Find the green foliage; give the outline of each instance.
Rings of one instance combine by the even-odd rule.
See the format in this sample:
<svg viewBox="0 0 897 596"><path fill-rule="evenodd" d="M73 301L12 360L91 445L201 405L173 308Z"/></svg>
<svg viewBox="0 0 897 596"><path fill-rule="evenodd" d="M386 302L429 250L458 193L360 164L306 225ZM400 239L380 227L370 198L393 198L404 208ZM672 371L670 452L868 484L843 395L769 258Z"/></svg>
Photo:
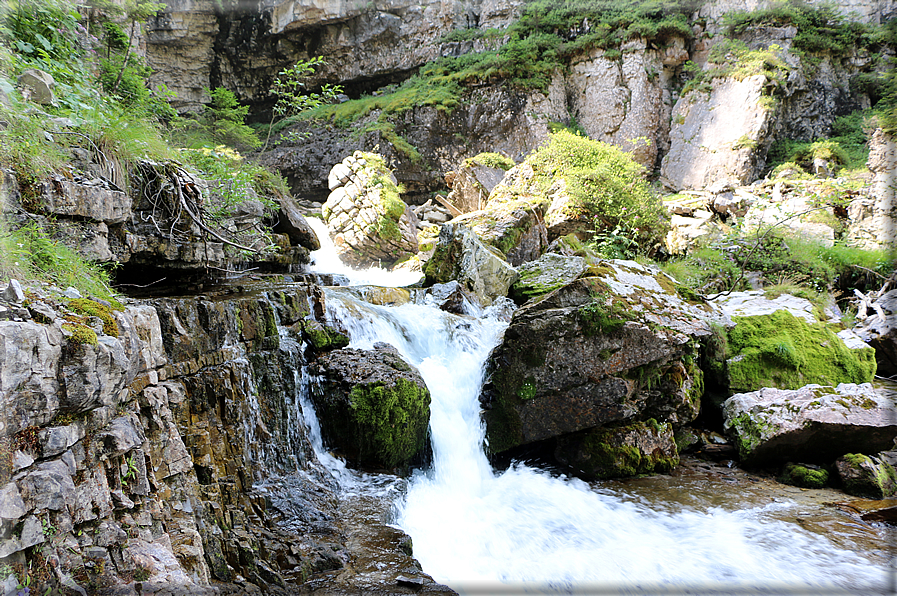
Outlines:
<svg viewBox="0 0 897 596"><path fill-rule="evenodd" d="M76 344L98 345L98 338L96 332L86 325L79 323L63 323L61 328L71 333L70 341Z"/></svg>
<svg viewBox="0 0 897 596"><path fill-rule="evenodd" d="M637 251L649 252L668 229L667 215L658 196L653 192L643 177L643 168L628 154L610 145L573 134L564 130L551 135L549 141L528 157L526 162L533 167L537 182L545 192L559 176L566 182L566 190L574 201L573 214L591 218L596 234L625 235L629 242L617 245L630 255Z"/></svg>
<svg viewBox="0 0 897 596"><path fill-rule="evenodd" d="M713 46L708 59L708 68L702 69L689 61L684 67L684 71L691 74L692 78L687 82L682 91L683 95L692 91L710 92L710 83L714 78L731 77L740 80L756 75L764 75L770 80L781 84L785 81L789 67L781 57L782 48L776 44L771 44L765 49L751 50L744 41L734 39L724 39Z"/></svg>
<svg viewBox="0 0 897 596"><path fill-rule="evenodd" d="M88 263L74 251L49 236L46 231L33 223L20 228L8 231L0 230L0 278L34 279L54 284L61 288L74 287L83 295L92 296L114 302L115 296L110 287L108 273L98 265Z"/></svg>
<svg viewBox="0 0 897 596"><path fill-rule="evenodd" d="M276 114L285 117L303 112L333 101L338 94L342 93L342 86L324 84L319 91L311 92L306 90L306 82L309 76L315 72L316 67L325 63L323 57L318 56L308 60L299 60L294 65L279 72L269 92L277 98L274 110Z"/></svg>
<svg viewBox="0 0 897 596"><path fill-rule="evenodd" d="M499 168L506 171L511 169L515 165L513 160L501 154L492 152L484 152L466 160L466 164L473 163L492 168Z"/></svg>
<svg viewBox="0 0 897 596"><path fill-rule="evenodd" d="M181 119L174 126L169 138L181 145L195 149L210 146L226 145L241 150L259 148L262 143L253 129L244 123L250 107L240 105L233 92L221 87L208 91L211 100L200 116Z"/></svg>
<svg viewBox="0 0 897 596"><path fill-rule="evenodd" d="M786 311L777 311L773 314L735 318L736 326L729 331L728 344L731 356L742 356L737 362L730 360L728 365L730 392L754 391L762 387L776 387L784 389L796 389L811 383L836 386L840 383L859 383L870 382L876 369L875 353L870 347L852 351L823 323L810 324Z"/></svg>

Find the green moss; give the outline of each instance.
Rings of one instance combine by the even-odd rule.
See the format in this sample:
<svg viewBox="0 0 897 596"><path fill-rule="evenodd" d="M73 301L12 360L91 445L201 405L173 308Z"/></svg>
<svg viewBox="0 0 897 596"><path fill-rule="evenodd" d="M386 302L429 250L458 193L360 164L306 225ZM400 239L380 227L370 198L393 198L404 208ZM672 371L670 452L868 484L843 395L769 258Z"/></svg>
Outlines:
<svg viewBox="0 0 897 596"><path fill-rule="evenodd" d="M343 348L349 345L350 341L349 337L333 328L314 321L302 321L302 330L304 339L317 351L324 351Z"/></svg>
<svg viewBox="0 0 897 596"><path fill-rule="evenodd" d="M513 160L498 153L490 152L484 152L466 160L465 164L475 163L481 165L492 168L498 168L506 171L511 169L515 165Z"/></svg>
<svg viewBox="0 0 897 596"><path fill-rule="evenodd" d="M856 350L848 349L838 337L822 323L808 324L804 319L795 317L786 311L778 311L770 315L735 318L736 326L728 332L729 354L741 356L738 360L729 360L728 371L730 390L734 392L754 391L762 387L776 387L786 389L796 389L811 383L834 386L843 383L862 383L872 381L876 368L874 350L867 348Z"/></svg>
<svg viewBox="0 0 897 596"><path fill-rule="evenodd" d="M517 395L520 399L524 401L532 399L536 396L537 390L532 377L528 377L521 385L517 391Z"/></svg>
<svg viewBox="0 0 897 596"><path fill-rule="evenodd" d="M624 303L606 295L594 294L591 301L578 309L578 317L587 336L592 336L598 334L612 334L622 329L626 322L632 319L629 310Z"/></svg>
<svg viewBox="0 0 897 596"><path fill-rule="evenodd" d="M350 393L350 403L359 432L359 460L364 461L377 461L390 468L406 464L426 447L430 398L428 390L409 380L399 377L392 386L380 383L355 386Z"/></svg>
<svg viewBox="0 0 897 596"><path fill-rule="evenodd" d="M871 460L868 455L860 454L845 454L843 457L847 462L853 466L858 467L865 463L872 464Z"/></svg>
<svg viewBox="0 0 897 596"><path fill-rule="evenodd" d="M400 189L386 174L379 174L372 177L368 187L379 188L379 194L378 219L374 226L379 237L386 240L396 240L400 238L401 234L398 224L407 207L400 197Z"/></svg>
<svg viewBox="0 0 897 596"><path fill-rule="evenodd" d="M74 343L77 344L98 345L98 338L96 332L86 325L77 323L63 323L62 328L72 333L72 335L68 340Z"/></svg>
<svg viewBox="0 0 897 596"><path fill-rule="evenodd" d="M581 470L589 477L600 478L630 477L642 474L667 473L680 463L678 455L669 456L662 453L658 448L652 453L642 453L637 447L616 444L620 435L632 432L642 433L648 431L656 436L669 431L671 426L667 423L660 423L652 419L645 422L639 422L619 427L594 429L581 436L578 450L587 455L585 469Z"/></svg>
<svg viewBox="0 0 897 596"><path fill-rule="evenodd" d="M119 333L119 329L111 308L89 299L83 298L69 300L67 306L71 311L100 318L103 322L103 332L107 335L117 337Z"/></svg>
<svg viewBox="0 0 897 596"><path fill-rule="evenodd" d="M735 441L741 460L749 459L756 447L760 444L762 437L770 433L773 429L768 425L760 421L753 418L748 413L743 413L736 416L729 421L731 428L735 429Z"/></svg>
<svg viewBox="0 0 897 596"><path fill-rule="evenodd" d="M783 483L805 488L823 488L828 484L829 478L829 472L823 468L805 466L796 464L788 464L779 480Z"/></svg>

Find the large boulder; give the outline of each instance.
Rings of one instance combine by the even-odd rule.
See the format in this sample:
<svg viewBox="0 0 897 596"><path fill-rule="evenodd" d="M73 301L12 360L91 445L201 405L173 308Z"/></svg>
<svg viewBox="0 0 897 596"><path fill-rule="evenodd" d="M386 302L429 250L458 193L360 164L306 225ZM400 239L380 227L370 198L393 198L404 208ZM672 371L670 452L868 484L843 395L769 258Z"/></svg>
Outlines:
<svg viewBox="0 0 897 596"><path fill-rule="evenodd" d="M893 465L895 452L886 452L875 456L869 456L859 453L850 453L838 458L835 463L835 468L838 474L845 492L853 495L878 499L890 498L897 493L897 473Z"/></svg>
<svg viewBox="0 0 897 596"><path fill-rule="evenodd" d="M483 153L465 161L459 169L445 173L445 179L451 190L446 199L449 204L462 213L466 213L479 210L484 208L491 192L502 180L507 170L514 166L514 161L495 153Z"/></svg>
<svg viewBox="0 0 897 596"><path fill-rule="evenodd" d="M891 447L897 434L897 419L892 415L897 404L892 396L874 391L871 384L842 384L835 387L812 384L793 390L765 388L753 392L736 394L725 401L723 407L724 427L734 439L743 462L751 464L783 463L789 461L803 461L813 463L827 463L846 453L875 453Z"/></svg>
<svg viewBox="0 0 897 596"><path fill-rule="evenodd" d="M426 454L428 434L430 394L423 380L415 368L403 360L395 348L379 342L372 350L344 349L332 351L318 358L312 367L313 373L321 375L321 390L312 394L319 417L324 440L345 455L353 465L361 467L392 468L403 467L420 462Z"/></svg>
<svg viewBox="0 0 897 596"><path fill-rule="evenodd" d="M487 245L472 231L462 224L450 223L442 227L433 255L428 261L424 270L427 285L457 281L484 305L490 305L497 297L507 295L508 290L517 278L517 272L504 258L498 250Z"/></svg>
<svg viewBox="0 0 897 596"><path fill-rule="evenodd" d="M484 387L483 401L489 448L494 452L608 424L653 418L662 423L669 422L677 427L694 419L699 411L703 376L696 363L699 339L711 335L711 322L725 322L724 314L710 304L690 303L678 295L672 278L631 261L604 261L587 269L586 276L565 285L529 303L515 312L501 344L494 350L488 361L491 382Z"/></svg>
<svg viewBox="0 0 897 596"><path fill-rule="evenodd" d="M353 266L368 267L375 264L390 265L417 253L416 218L408 206L401 200L396 180L379 155L357 151L333 167L327 180L331 192L322 208L322 214L337 251L343 261Z"/></svg>
<svg viewBox="0 0 897 596"><path fill-rule="evenodd" d="M862 340L875 349L878 366L878 372L883 376L892 376L897 375L897 288L884 293L878 298L863 306L861 316L862 320L856 331ZM873 311L871 315L866 312L867 308ZM897 284L897 273L893 277Z"/></svg>
<svg viewBox="0 0 897 596"><path fill-rule="evenodd" d="M530 299L540 297L572 282L579 278L586 270L585 258L577 256L567 256L549 252L538 259L522 265L518 267L519 278L512 286L508 296L521 304Z"/></svg>
<svg viewBox="0 0 897 596"><path fill-rule="evenodd" d="M489 201L484 209L462 215L454 219L452 223L461 223L473 230L481 240L500 251L511 265L515 266L539 258L548 246L548 234L544 219L544 206L539 202L526 199L501 200L497 198Z"/></svg>
<svg viewBox="0 0 897 596"><path fill-rule="evenodd" d="M279 200L280 208L278 212L276 225L272 228L274 232L286 234L289 238L292 244L300 246L312 251L320 249L321 244L314 230L306 220L295 201L290 196L281 196Z"/></svg>

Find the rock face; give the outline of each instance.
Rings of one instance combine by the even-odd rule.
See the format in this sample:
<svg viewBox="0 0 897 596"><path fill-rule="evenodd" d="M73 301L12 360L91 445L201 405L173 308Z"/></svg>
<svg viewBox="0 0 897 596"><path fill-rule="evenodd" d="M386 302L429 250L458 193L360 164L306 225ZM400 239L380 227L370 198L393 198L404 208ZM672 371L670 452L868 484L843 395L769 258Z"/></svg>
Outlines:
<svg viewBox="0 0 897 596"><path fill-rule="evenodd" d="M482 397L489 449L496 453L515 447L592 428L653 418L677 427L691 421L698 414L703 387L701 370L694 364L699 338L711 334L709 321L723 321L723 314L708 304L689 304L678 296L670 279L629 261L607 261L587 269L585 276L554 291L516 311L501 343L489 357L488 368L491 380Z"/></svg>
<svg viewBox="0 0 897 596"><path fill-rule="evenodd" d="M856 330L861 339L875 349L879 373L883 376L894 376L897 372L897 288L884 293L870 304L865 305L862 309L862 322ZM892 285L897 282L897 274L892 274ZM865 312L867 307L872 309L872 314Z"/></svg>
<svg viewBox="0 0 897 596"><path fill-rule="evenodd" d="M476 297L482 305L490 305L498 296L505 296L517 277L517 272L503 257L499 251L484 244L473 231L458 223L449 223L442 226L433 255L428 261L424 270L427 285L444 283L455 280L466 290Z"/></svg>
<svg viewBox="0 0 897 596"><path fill-rule="evenodd" d="M404 361L394 347L383 343L375 344L373 351L350 349L335 350L318 358L313 370L322 377L319 391L312 392L325 441L345 454L349 461L360 467L393 468L404 468L413 463L423 463L427 449L430 395L422 378L416 369Z"/></svg>
<svg viewBox="0 0 897 596"><path fill-rule="evenodd" d="M753 180L757 172L755 145L769 133L772 113L760 99L767 80L764 75L756 75L740 81L729 78L718 78L713 81L710 93L695 91L680 99L673 110L673 122L670 133L670 150L663 159L661 173L663 184L675 190L690 188L701 189L723 180L737 186Z"/></svg>
<svg viewBox="0 0 897 596"><path fill-rule="evenodd" d="M219 295L134 303L114 313L115 327L73 311L45 291L32 288L31 307L42 315L29 321L0 321L0 403L9 415L0 418L0 442L10 450L12 466L0 465L0 555L11 556L38 544L44 556L57 561L54 571L78 584L125 585L137 570L146 576L143 589L181 594L212 594L209 582L245 582L232 589L279 593L288 582L303 582L311 573L342 568L350 557L341 532L333 479L318 463L299 414L300 370L307 362L299 341L309 314L308 286L302 283L251 289L232 286ZM79 343L79 335L66 328L74 320L94 334L97 344ZM263 492L254 485L277 478ZM57 533L50 539L45 523Z"/></svg>
<svg viewBox="0 0 897 596"><path fill-rule="evenodd" d="M758 391L733 395L724 404L725 429L733 436L743 462L752 465L790 461L804 461L814 463L827 463L846 453L875 453L891 447L897 434L897 420L893 415L896 404L891 396L875 392L871 385L842 384L834 388L820 385L808 385L796 390L766 388Z"/></svg>
<svg viewBox="0 0 897 596"><path fill-rule="evenodd" d="M416 233L416 218L400 197L395 178L385 166L381 156L357 151L331 169L328 180L331 192L322 209L324 219L341 260L353 266L366 267L380 263L388 266L401 259L416 255L418 248Z"/></svg>
<svg viewBox="0 0 897 596"><path fill-rule="evenodd" d="M847 240L852 244L872 248L894 246L897 241L897 141L877 128L869 142L870 151L867 165L873 174L872 187L869 196L853 200L848 207L851 225L848 230Z"/></svg>
<svg viewBox="0 0 897 596"><path fill-rule="evenodd" d="M465 161L459 169L445 173L445 179L451 191L445 199L462 214L483 209L491 192L502 179L509 168L495 167L478 162L476 157Z"/></svg>

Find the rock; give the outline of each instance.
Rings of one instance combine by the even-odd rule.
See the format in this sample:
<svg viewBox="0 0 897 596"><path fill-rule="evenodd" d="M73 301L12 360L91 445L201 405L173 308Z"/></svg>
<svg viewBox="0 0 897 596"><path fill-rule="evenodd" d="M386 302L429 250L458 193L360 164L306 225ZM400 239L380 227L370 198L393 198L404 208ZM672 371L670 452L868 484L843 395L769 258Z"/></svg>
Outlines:
<svg viewBox="0 0 897 596"><path fill-rule="evenodd" d="M415 255L418 250L416 231L417 221L413 213L401 199L394 175L386 168L382 157L376 154L356 152L344 160L333 180L340 183L330 194L322 209L322 214L340 258L351 266L366 267L376 264L391 265L400 260ZM360 165L359 160L364 160L364 166Z"/></svg>
<svg viewBox="0 0 897 596"><path fill-rule="evenodd" d="M576 475L589 480L631 476L671 471L680 461L670 424L659 424L652 420L647 423L637 422L623 426L603 427L561 437L557 441L555 456L559 461L570 468Z"/></svg>
<svg viewBox="0 0 897 596"><path fill-rule="evenodd" d="M787 463L781 475L778 480L783 483L804 488L822 488L826 486L829 480L829 473L826 469L810 464L805 465L801 464Z"/></svg>
<svg viewBox="0 0 897 596"><path fill-rule="evenodd" d="M733 292L727 295L720 295L712 301L731 317L744 317L768 315L778 311L785 311L796 317L804 319L807 323L812 324L819 322L814 311L814 306L809 300L788 294L781 294L774 298L767 298L762 289L742 292Z"/></svg>
<svg viewBox="0 0 897 596"><path fill-rule="evenodd" d="M0 321L0 408L8 414L0 417L0 435L11 435L27 427L47 423L55 416L59 409L59 363L62 353L62 333L58 327L29 322Z"/></svg>
<svg viewBox="0 0 897 596"><path fill-rule="evenodd" d="M875 456L868 456L861 453L849 453L836 460L835 466L843 486L844 491L849 494L876 499L883 499L897 494L897 472L891 464Z"/></svg>
<svg viewBox="0 0 897 596"><path fill-rule="evenodd" d="M47 458L59 455L71 447L85 436L86 432L81 424L72 424L67 426L58 426L41 429L39 435L41 446L41 453L42 457Z"/></svg>
<svg viewBox="0 0 897 596"><path fill-rule="evenodd" d="M18 483L22 498L29 509L60 511L66 510L68 504L73 502L75 488L69 468L59 461L49 461L38 465L37 469L29 472Z"/></svg>
<svg viewBox="0 0 897 596"><path fill-rule="evenodd" d="M15 482L9 482L0 489L0 518L1 526L6 526L9 521L13 521L13 525L28 512L19 490Z"/></svg>
<svg viewBox="0 0 897 596"><path fill-rule="evenodd" d="M506 295L510 286L517 278L517 271L504 260L500 252L484 244L475 233L463 225L450 223L442 226L434 253L425 266L426 284L443 283L456 280L483 305L490 305L497 297Z"/></svg>
<svg viewBox="0 0 897 596"><path fill-rule="evenodd" d="M390 468L403 467L422 462L426 456L429 418L430 394L418 371L403 360L395 348L386 344L374 344L374 350L345 349L333 351L319 357L313 365L314 373L322 376L320 393L314 392L312 396L317 409L325 441L344 453L355 466Z"/></svg>
<svg viewBox="0 0 897 596"><path fill-rule="evenodd" d="M702 189L721 179L740 184L751 183L756 176L759 164L754 151L742 139L752 139L755 143L762 143L770 131L772 112L761 102L761 95L768 81L764 75L755 75L739 80L732 78L715 78L710 93L694 91L679 99L673 110L673 122L670 133L670 149L663 159L661 167L661 179L664 185L677 191L684 189Z"/></svg>
<svg viewBox="0 0 897 596"><path fill-rule="evenodd" d="M847 452L874 453L892 446L897 433L897 423L890 414L897 405L894 399L877 393L869 383L863 384L840 384L836 388L811 384L795 390L767 388L748 393L738 393L723 403L724 427L733 438L738 448L741 459L746 465L760 465L798 460L813 463L825 463Z"/></svg>
<svg viewBox="0 0 897 596"><path fill-rule="evenodd" d="M284 196L279 199L280 205L277 222L272 229L274 232L287 234L292 244L301 246L312 251L320 249L321 245L314 230L308 223L296 203L291 197Z"/></svg>
<svg viewBox="0 0 897 596"><path fill-rule="evenodd" d="M506 171L514 165L512 160L506 158L508 167L492 167L478 161L487 161L486 157L493 155L500 157L496 154L481 154L467 160L458 170L446 173L446 181L451 190L445 200L462 213L468 213L483 209L491 192L504 176Z"/></svg>
<svg viewBox="0 0 897 596"><path fill-rule="evenodd" d="M537 260L526 263L518 267L519 278L511 287L508 295L520 305L530 299L536 299L576 280L586 271L585 261L582 257L574 256L564 256L553 253L546 253Z"/></svg>
<svg viewBox="0 0 897 596"><path fill-rule="evenodd" d="M97 345L68 343L73 349L67 350L61 364L62 375L65 392L59 405L67 411L78 413L101 406L115 405L123 388L137 375L120 339L104 336L99 338Z"/></svg>
<svg viewBox="0 0 897 596"><path fill-rule="evenodd" d="M343 348L349 345L350 341L348 336L336 329L313 320L303 320L296 324L301 328L302 337L316 350L324 351Z"/></svg>
<svg viewBox="0 0 897 596"><path fill-rule="evenodd" d="M96 433L96 442L102 446L104 453L110 457L118 456L142 445L146 439L139 422L131 416L120 416L112 421L105 430Z"/></svg>
<svg viewBox="0 0 897 596"><path fill-rule="evenodd" d="M455 218L452 222L462 224L474 231L480 239L489 245L498 249L512 266L518 266L523 263L539 258L547 246L547 229L543 218L544 208L539 202L526 199L517 199L505 200L502 196L491 198L484 209L468 213Z"/></svg>
<svg viewBox="0 0 897 596"><path fill-rule="evenodd" d="M843 383L866 383L872 380L876 369L875 352L872 348L851 349L823 322L808 324L804 318L795 317L785 310L779 310L767 315L760 315L732 318L736 326L728 331L728 358L725 365L730 392L743 392L754 391L764 387L775 387L783 389L797 389L804 385L814 383L834 386Z"/></svg>
<svg viewBox="0 0 897 596"><path fill-rule="evenodd" d="M469 314L469 305L472 305L476 300L464 288L458 281L454 280L444 283L437 283L426 289L422 296L423 302L431 302L444 311L456 314Z"/></svg>
<svg viewBox="0 0 897 596"><path fill-rule="evenodd" d="M867 166L873 174L871 190L868 197L860 197L852 200L848 207L849 222L846 241L851 245L869 249L894 247L897 242L897 188L897 143L893 137L884 133L883 129L876 129L869 142L870 150Z"/></svg>
<svg viewBox="0 0 897 596"><path fill-rule="evenodd" d="M828 246L833 245L836 234L836 228L841 226L831 206L819 205L815 198L819 189L814 186L816 182L802 183L793 187L780 180L773 188L771 195L759 197L757 201L752 204L744 217L742 224L749 229L763 229L774 225L789 233L817 240Z"/></svg>
<svg viewBox="0 0 897 596"><path fill-rule="evenodd" d="M49 214L59 216L85 218L110 225L123 223L132 215L132 198L123 191L96 185L90 185L74 182L58 174L41 184L41 193L42 203Z"/></svg>
<svg viewBox="0 0 897 596"><path fill-rule="evenodd" d="M875 314L863 313L864 318L855 330L860 339L875 350L879 374L886 377L897 375L897 288L887 292L872 302L871 306Z"/></svg>
<svg viewBox="0 0 897 596"><path fill-rule="evenodd" d="M22 96L26 99L30 100L42 105L49 105L55 103L55 98L53 92L55 81L52 76L48 73L38 69L27 69L18 77L17 81L22 90Z"/></svg>
<svg viewBox="0 0 897 596"><path fill-rule="evenodd" d="M25 302L25 295L20 283L14 279L10 279L9 283L4 291L3 297L6 301L18 304Z"/></svg>
<svg viewBox="0 0 897 596"><path fill-rule="evenodd" d="M701 370L694 364L699 338L711 335L710 322L724 322L724 315L712 305L688 303L677 294L671 278L630 261L603 261L588 268L585 276L517 309L500 345L491 353L487 365L491 380L481 397L490 451L494 452L599 426L650 418L678 427L690 421L698 414L703 387Z"/></svg>

